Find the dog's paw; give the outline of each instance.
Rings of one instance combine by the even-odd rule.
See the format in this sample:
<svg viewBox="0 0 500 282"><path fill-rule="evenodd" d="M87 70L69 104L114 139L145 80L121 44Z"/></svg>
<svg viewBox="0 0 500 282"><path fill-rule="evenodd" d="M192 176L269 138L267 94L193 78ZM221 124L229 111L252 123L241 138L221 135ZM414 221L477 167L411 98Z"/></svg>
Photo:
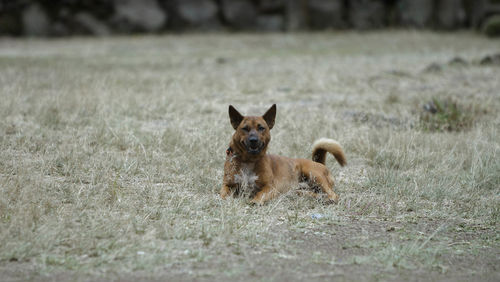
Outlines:
<svg viewBox="0 0 500 282"><path fill-rule="evenodd" d="M328 197L326 201L324 202L327 204L338 204L340 198L336 193L335 195L329 196Z"/></svg>
<svg viewBox="0 0 500 282"><path fill-rule="evenodd" d="M259 200L255 199L253 199L249 201L249 205L254 206L262 206L263 204L263 202Z"/></svg>
<svg viewBox="0 0 500 282"><path fill-rule="evenodd" d="M228 186L224 185L223 185L221 189L219 195L220 193L220 197L224 200L231 194L231 192Z"/></svg>

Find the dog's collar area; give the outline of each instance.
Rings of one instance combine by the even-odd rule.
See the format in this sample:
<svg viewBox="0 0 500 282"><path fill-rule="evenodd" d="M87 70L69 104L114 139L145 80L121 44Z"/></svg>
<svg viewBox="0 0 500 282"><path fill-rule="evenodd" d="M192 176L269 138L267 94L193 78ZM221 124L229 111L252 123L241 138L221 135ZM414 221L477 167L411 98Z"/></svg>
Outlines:
<svg viewBox="0 0 500 282"><path fill-rule="evenodd" d="M226 151L226 155L229 161L233 162L233 159L238 156L237 155L231 147L228 147Z"/></svg>

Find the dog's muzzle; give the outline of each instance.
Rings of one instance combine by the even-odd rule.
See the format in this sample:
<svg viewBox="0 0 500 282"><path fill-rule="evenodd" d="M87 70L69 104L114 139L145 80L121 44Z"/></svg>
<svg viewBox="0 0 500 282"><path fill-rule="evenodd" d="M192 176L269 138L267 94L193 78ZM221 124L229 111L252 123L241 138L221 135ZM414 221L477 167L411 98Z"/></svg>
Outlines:
<svg viewBox="0 0 500 282"><path fill-rule="evenodd" d="M259 154L262 150L263 146L263 142L260 141L258 137L254 136L250 136L249 138L245 140L244 144L248 153L253 154Z"/></svg>

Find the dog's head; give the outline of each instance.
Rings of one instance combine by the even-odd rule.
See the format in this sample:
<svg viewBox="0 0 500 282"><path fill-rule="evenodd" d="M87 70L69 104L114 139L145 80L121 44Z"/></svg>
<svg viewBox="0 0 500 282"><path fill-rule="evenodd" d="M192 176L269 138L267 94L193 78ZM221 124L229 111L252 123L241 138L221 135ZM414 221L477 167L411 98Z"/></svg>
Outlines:
<svg viewBox="0 0 500 282"><path fill-rule="evenodd" d="M274 103L266 112L263 116L242 116L233 106L229 105L229 115L231 123L236 132L233 135L232 144L238 152L238 153L242 154L250 159L258 157L265 154L268 144L271 139L270 130L273 128L276 114L276 106Z"/></svg>

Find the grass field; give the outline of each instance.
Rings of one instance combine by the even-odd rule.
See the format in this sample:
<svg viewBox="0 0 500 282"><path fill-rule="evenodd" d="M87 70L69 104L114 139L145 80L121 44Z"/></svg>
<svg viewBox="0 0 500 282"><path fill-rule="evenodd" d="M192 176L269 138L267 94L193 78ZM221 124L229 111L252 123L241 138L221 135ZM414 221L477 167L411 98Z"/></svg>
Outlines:
<svg viewBox="0 0 500 282"><path fill-rule="evenodd" d="M397 280L500 281L500 65L479 65L481 57L500 52L499 42L470 33L437 33L390 31L370 33L332 33L283 35L248 35L230 34L40 40L0 39L0 280L165 280L218 280L311 281L320 280ZM310 158L312 141L322 137L334 138L343 145L349 165L342 169L330 155L327 160L341 198L339 205L327 205L318 200L290 193L261 207L249 205L248 199L239 198L223 201L219 197L226 148L233 131L226 112L230 103L246 114L261 114L273 103L277 103L278 112L269 152L294 157Z"/></svg>

